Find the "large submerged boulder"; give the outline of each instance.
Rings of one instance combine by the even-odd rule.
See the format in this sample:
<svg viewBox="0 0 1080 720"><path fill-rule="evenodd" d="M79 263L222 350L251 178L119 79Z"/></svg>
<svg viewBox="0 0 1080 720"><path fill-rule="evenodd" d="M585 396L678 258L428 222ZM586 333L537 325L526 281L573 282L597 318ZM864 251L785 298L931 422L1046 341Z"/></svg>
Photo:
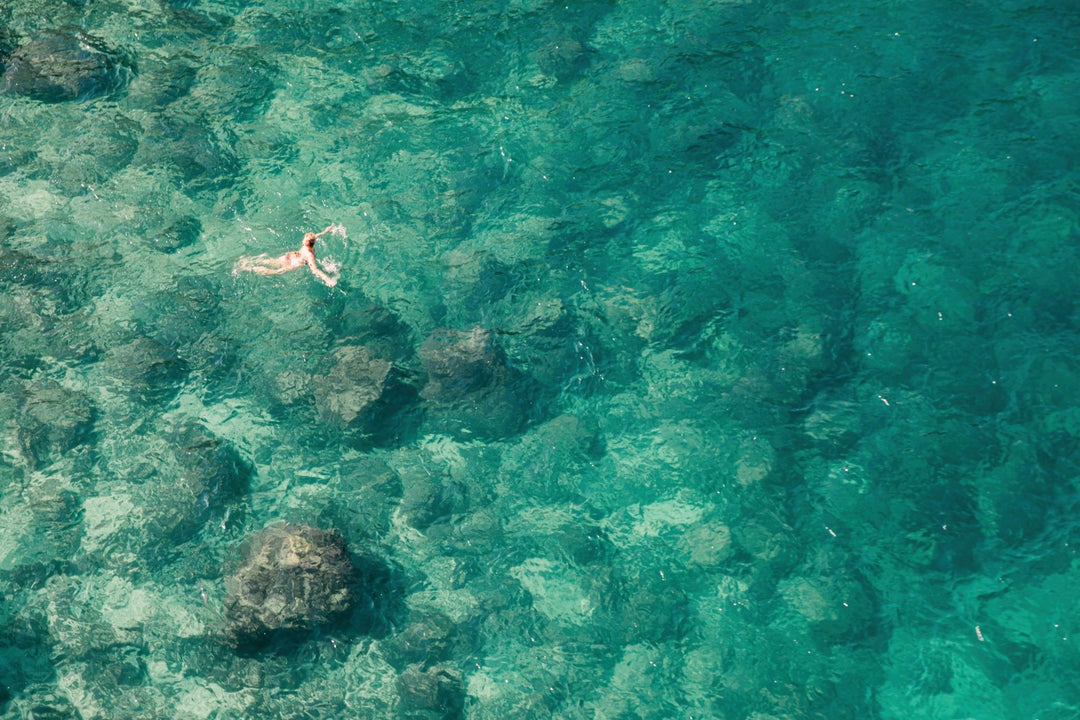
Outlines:
<svg viewBox="0 0 1080 720"><path fill-rule="evenodd" d="M466 692L460 671L449 666L439 665L427 667L420 663L416 663L405 669L395 680L401 704L402 716L419 720L441 720L464 717L464 709Z"/></svg>
<svg viewBox="0 0 1080 720"><path fill-rule="evenodd" d="M152 247L162 253L170 254L187 247L199 239L202 233L202 225L198 218L191 215L180 215L173 218L163 218L158 223L149 225L149 232L144 236Z"/></svg>
<svg viewBox="0 0 1080 720"><path fill-rule="evenodd" d="M493 439L510 436L522 430L527 422L529 411L535 399L535 383L532 378L511 367L504 351L497 345L493 331L479 326L465 331L446 329L437 330L425 340L420 349L420 360L428 375L428 382L420 395L427 403L426 412L429 429L464 437L479 437Z"/></svg>
<svg viewBox="0 0 1080 720"><path fill-rule="evenodd" d="M325 419L332 421L343 427L356 423L363 424L371 420L377 412L379 402L391 378L392 365L390 361L373 356L366 348L359 346L346 346L338 350L334 356L336 361L327 375L316 378L315 395L317 404Z"/></svg>
<svg viewBox="0 0 1080 720"><path fill-rule="evenodd" d="M252 472L250 467L230 443L215 436L200 423L190 420L185 420L175 425L169 441L177 464L168 469L177 479L165 489L159 490L163 508L168 506L163 520L175 541L186 540L209 520L221 521L248 491Z"/></svg>
<svg viewBox="0 0 1080 720"><path fill-rule="evenodd" d="M112 347L106 352L105 363L107 370L124 390L134 399L149 403L169 401L176 395L188 372L188 365L173 349L147 337L141 336L124 345Z"/></svg>
<svg viewBox="0 0 1080 720"><path fill-rule="evenodd" d="M133 160L137 166L159 167L163 165L172 171L187 193L224 189L235 183L240 176L241 162L234 150L238 143L237 139L227 126L222 126L214 117L202 115L182 105L163 109L145 122L145 133L141 138L142 143Z"/></svg>
<svg viewBox="0 0 1080 720"><path fill-rule="evenodd" d="M66 27L46 32L14 48L3 60L3 74L0 78L0 92L24 96L48 103L85 100L112 95L125 87L132 73L131 65L116 51L108 47L103 40L76 28Z"/></svg>
<svg viewBox="0 0 1080 720"><path fill-rule="evenodd" d="M241 564L226 580L225 616L227 633L237 646L264 645L276 635L297 636L338 620L349 613L356 598L360 575L340 534L307 525L282 523L270 525L244 542Z"/></svg>
<svg viewBox="0 0 1080 720"><path fill-rule="evenodd" d="M88 442L91 438L96 412L95 406L87 395L79 391L63 387L53 381L29 382L22 388L19 394L21 400L16 417L16 439L24 459L31 469L47 465L64 454Z"/></svg>
<svg viewBox="0 0 1080 720"><path fill-rule="evenodd" d="M333 364L326 374L316 375L312 380L315 403L323 421L340 430L355 445L385 445L399 442L412 432L412 424L408 410L414 403L416 392L397 369L393 362L374 354L365 346L347 345L336 350L331 357Z"/></svg>

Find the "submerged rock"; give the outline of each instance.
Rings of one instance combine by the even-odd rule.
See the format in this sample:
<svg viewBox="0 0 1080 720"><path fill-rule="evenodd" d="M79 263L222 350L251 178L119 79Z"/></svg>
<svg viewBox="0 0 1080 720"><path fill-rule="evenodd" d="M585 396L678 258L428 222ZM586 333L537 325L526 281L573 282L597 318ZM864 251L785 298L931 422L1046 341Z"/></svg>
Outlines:
<svg viewBox="0 0 1080 720"><path fill-rule="evenodd" d="M202 224L196 217L189 215L183 215L152 228L146 238L152 247L164 253L173 253L194 243L202 233Z"/></svg>
<svg viewBox="0 0 1080 720"><path fill-rule="evenodd" d="M241 163L233 149L237 143L227 127L222 127L215 119L200 115L181 106L167 109L147 122L141 145L134 159L136 165L154 167L164 165L170 168L181 182L186 192L197 192L209 189L219 190L231 186L239 178Z"/></svg>
<svg viewBox="0 0 1080 720"><path fill-rule="evenodd" d="M462 642L454 622L439 612L433 611L411 621L409 625L387 640L384 646L387 659L393 666L398 668L412 664L448 660L451 656L455 646Z"/></svg>
<svg viewBox="0 0 1080 720"><path fill-rule="evenodd" d="M214 436L198 422L185 421L177 425L171 438L173 451L180 471L179 482L174 485L180 488L198 515L206 513L219 514L231 503L244 496L249 488L251 469L231 444Z"/></svg>
<svg viewBox="0 0 1080 720"><path fill-rule="evenodd" d="M233 522L242 522L244 504L253 471L229 441L216 436L196 420L184 419L160 437L155 447L147 448L146 459L138 462L124 474L125 484L136 489L132 500L146 520L138 532L147 557L163 561L185 543L196 541L209 527L218 532Z"/></svg>
<svg viewBox="0 0 1080 720"><path fill-rule="evenodd" d="M327 320L332 326L335 336L352 345L361 345L378 357L387 359L398 365L407 367L413 365L415 359L414 342L411 330L396 313L378 304L362 302L348 305Z"/></svg>
<svg viewBox="0 0 1080 720"><path fill-rule="evenodd" d="M136 153L141 127L138 122L114 110L96 109L87 113L86 119L75 127L68 129L63 144L63 152L51 159L45 152L39 158L50 180L66 192L75 195L85 192L86 188L105 182L128 165Z"/></svg>
<svg viewBox="0 0 1080 720"><path fill-rule="evenodd" d="M112 375L118 379L131 396L146 401L167 401L173 397L186 376L188 369L187 365L174 350L147 337L140 337L127 344L111 349L108 353L107 365Z"/></svg>
<svg viewBox="0 0 1080 720"><path fill-rule="evenodd" d="M393 363L373 356L365 347L349 346L339 349L335 354L336 362L328 374L316 379L315 397L319 408L325 417L346 427L359 419L361 424L372 417L390 378Z"/></svg>
<svg viewBox="0 0 1080 720"><path fill-rule="evenodd" d="M446 522L467 512L469 508L469 495L467 486L458 481L418 476L407 476L404 480L404 489L400 507L402 515L411 527L423 532L437 523Z"/></svg>
<svg viewBox="0 0 1080 720"><path fill-rule="evenodd" d="M409 718L438 720L463 717L465 694L465 690L461 673L455 669L440 665L424 668L422 664L418 663L408 667L397 679L396 683L398 692L401 699L403 716Z"/></svg>
<svg viewBox="0 0 1080 720"><path fill-rule="evenodd" d="M578 322L559 298L545 298L525 308L510 321L515 331L507 338L506 352L539 383L553 392L565 387L581 388L585 383L594 384L597 371L586 339L578 329Z"/></svg>
<svg viewBox="0 0 1080 720"><path fill-rule="evenodd" d="M88 441L93 430L95 409L90 399L83 393L63 387L52 381L28 384L21 393L22 398L17 415L17 438L20 449L31 469L48 464L67 452Z"/></svg>
<svg viewBox="0 0 1080 720"><path fill-rule="evenodd" d="M543 42L531 55L543 73L554 77L560 80L566 80L581 73L587 66L589 62L588 49L578 41L572 38L563 37L549 39Z"/></svg>
<svg viewBox="0 0 1080 720"><path fill-rule="evenodd" d="M831 571L819 576L788 576L777 585L777 596L783 600L787 610L778 621L779 625L793 627L792 636L796 628L804 624L807 630L816 638L830 644L852 642L866 637L868 633L872 633L876 608L871 595L857 578L841 573L835 573Z"/></svg>
<svg viewBox="0 0 1080 720"><path fill-rule="evenodd" d="M420 359L428 375L428 382L421 395L427 402L428 422L432 429L460 436L499 438L515 434L525 427L535 390L532 379L511 367L503 350L496 344L492 330L476 327L468 331L441 329L429 336L420 349Z"/></svg>
<svg viewBox="0 0 1080 720"><path fill-rule="evenodd" d="M51 103L109 96L123 89L132 73L131 65L101 39L75 28L64 28L47 32L15 48L4 60L3 74L0 78L0 92L24 96Z"/></svg>
<svg viewBox="0 0 1080 720"><path fill-rule="evenodd" d="M605 452L604 440L595 421L568 415L561 415L532 429L507 449L503 456L502 472L514 478L517 491L533 497L552 499L556 497L573 498L583 491L582 485L590 475L589 469Z"/></svg>
<svg viewBox="0 0 1080 720"><path fill-rule="evenodd" d="M198 57L188 48L170 44L166 47L157 49L153 54L147 54L141 57L138 76L133 79L128 89L126 99L127 105L152 112L156 112L185 96L195 84L200 63Z"/></svg>
<svg viewBox="0 0 1080 720"><path fill-rule="evenodd" d="M360 578L343 538L336 532L299 524L274 524L257 533L244 543L242 562L235 572L226 578L225 616L228 634L237 645L266 643L275 633L302 634L341 618L350 611L356 596L356 586Z"/></svg>
<svg viewBox="0 0 1080 720"><path fill-rule="evenodd" d="M493 333L489 330L478 326L468 331L440 329L427 338L420 350L420 357L430 376L429 384L424 393L425 397L452 400L495 384L505 372L506 357L495 343Z"/></svg>
<svg viewBox="0 0 1080 720"><path fill-rule="evenodd" d="M228 117L243 121L251 121L263 111L273 96L276 85L276 69L264 59L266 55L257 48L244 45L228 45L220 47L210 60L199 63L197 81L192 85L187 99L200 115L210 118ZM230 88L228 93L219 92L222 87Z"/></svg>
<svg viewBox="0 0 1080 720"><path fill-rule="evenodd" d="M364 346L350 345L339 348L332 356L333 364L326 374L315 376L312 380L315 402L322 420L342 430L349 438L359 442L383 445L397 441L411 432L412 427L406 410L415 404L416 391L398 373L393 362L375 355Z"/></svg>
<svg viewBox="0 0 1080 720"><path fill-rule="evenodd" d="M207 274L183 274L176 274L173 286L144 294L132 302L131 317L137 329L175 351L178 357L183 359L190 374L201 379L221 378L236 363L236 342L221 331L221 289L217 278Z"/></svg>

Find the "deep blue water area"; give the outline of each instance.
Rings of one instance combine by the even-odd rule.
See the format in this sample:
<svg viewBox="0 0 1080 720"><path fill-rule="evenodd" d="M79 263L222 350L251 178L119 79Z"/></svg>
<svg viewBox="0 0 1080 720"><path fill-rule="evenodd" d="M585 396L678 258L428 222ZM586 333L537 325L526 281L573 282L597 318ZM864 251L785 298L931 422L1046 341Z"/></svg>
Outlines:
<svg viewBox="0 0 1080 720"><path fill-rule="evenodd" d="M297 0L3 0L0 24L0 716L15 718L597 718L1072 720L1080 716L1080 521L1080 17L1073 3L630 1L572 3ZM302 235L326 229L313 246L325 283L304 267L274 275L249 271L301 246Z"/></svg>

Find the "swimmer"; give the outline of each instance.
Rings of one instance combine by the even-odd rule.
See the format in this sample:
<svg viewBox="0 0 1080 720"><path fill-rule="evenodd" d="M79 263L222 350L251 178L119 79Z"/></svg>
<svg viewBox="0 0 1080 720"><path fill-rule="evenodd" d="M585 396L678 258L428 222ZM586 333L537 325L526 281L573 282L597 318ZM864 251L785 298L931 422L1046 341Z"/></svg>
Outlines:
<svg viewBox="0 0 1080 720"><path fill-rule="evenodd" d="M318 267L314 252L315 241L320 237L330 232L345 237L345 230L343 226L334 224L318 233L306 233L303 237L302 244L299 250L288 252L281 256L274 258L269 257L265 254L254 256L241 256L233 270L234 275L241 271L248 271L263 275L274 275L297 269L306 265L317 278L329 287L334 287L338 279L329 275Z"/></svg>

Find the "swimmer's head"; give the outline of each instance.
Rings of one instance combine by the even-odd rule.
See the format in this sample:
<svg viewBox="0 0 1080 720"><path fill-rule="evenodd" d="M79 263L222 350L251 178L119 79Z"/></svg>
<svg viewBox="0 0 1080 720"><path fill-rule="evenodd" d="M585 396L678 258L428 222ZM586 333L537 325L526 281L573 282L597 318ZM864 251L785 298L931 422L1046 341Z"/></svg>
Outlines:
<svg viewBox="0 0 1080 720"><path fill-rule="evenodd" d="M317 238L317 234L308 232L304 235L303 240L303 244L309 247L313 247Z"/></svg>

